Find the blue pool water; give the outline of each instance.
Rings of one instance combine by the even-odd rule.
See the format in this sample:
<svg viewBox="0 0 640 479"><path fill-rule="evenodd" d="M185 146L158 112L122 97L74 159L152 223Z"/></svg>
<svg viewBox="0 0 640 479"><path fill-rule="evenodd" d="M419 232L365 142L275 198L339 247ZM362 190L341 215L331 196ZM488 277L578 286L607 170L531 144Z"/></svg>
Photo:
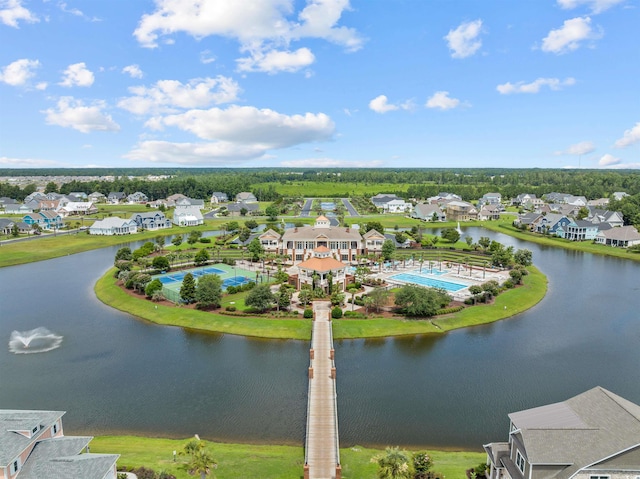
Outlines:
<svg viewBox="0 0 640 479"><path fill-rule="evenodd" d="M455 292L463 289L467 287L467 285L458 283L431 278L422 275L409 273L402 273L391 276L390 279L407 283L412 283L427 287L440 288L451 292Z"/></svg>

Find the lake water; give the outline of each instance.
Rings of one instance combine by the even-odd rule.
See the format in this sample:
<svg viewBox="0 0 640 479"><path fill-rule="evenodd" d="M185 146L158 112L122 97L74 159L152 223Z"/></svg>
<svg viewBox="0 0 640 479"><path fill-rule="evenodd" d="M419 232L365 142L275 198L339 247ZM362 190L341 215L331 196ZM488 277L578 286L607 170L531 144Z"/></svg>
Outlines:
<svg viewBox="0 0 640 479"><path fill-rule="evenodd" d="M198 333L184 329L151 325L99 303L93 292L93 284L112 263L116 247L25 265L0 269L0 362L0 408L64 410L67 434L131 433L185 438L196 433L211 440L303 444L306 410L308 343L300 341L260 340L226 335ZM512 319L442 335L336 342L340 444L396 445L480 448L486 441L507 440L509 412L566 399L598 384L640 404L640 264L539 246L475 228L464 231L474 237L489 236L517 248L526 247L534 252L534 262L550 279L550 293L537 307ZM41 326L65 338L59 348L43 354L12 354L8 345L13 330L30 331Z"/></svg>

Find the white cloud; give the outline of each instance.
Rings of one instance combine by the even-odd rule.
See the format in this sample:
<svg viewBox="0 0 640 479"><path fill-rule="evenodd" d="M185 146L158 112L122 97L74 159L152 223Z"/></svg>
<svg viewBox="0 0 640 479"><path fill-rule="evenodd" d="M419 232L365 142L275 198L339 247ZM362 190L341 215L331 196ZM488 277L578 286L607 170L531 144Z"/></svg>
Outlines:
<svg viewBox="0 0 640 479"><path fill-rule="evenodd" d="M396 105L390 104L389 105L387 95L380 95L369 102L369 108L374 111L382 114L391 111L397 110L400 108Z"/></svg>
<svg viewBox="0 0 640 479"><path fill-rule="evenodd" d="M570 146L566 150L558 151L553 154L558 155L572 155L579 156L591 153L591 152L595 151L596 147L594 143L589 141L585 141Z"/></svg>
<svg viewBox="0 0 640 479"><path fill-rule="evenodd" d="M94 74L86 68L86 64L83 62L70 65L63 73L63 80L58 84L65 87L79 86L84 87L91 86L94 82Z"/></svg>
<svg viewBox="0 0 640 479"><path fill-rule="evenodd" d="M615 157L610 154L604 154L600 159L598 163L599 166L610 166L617 165L621 163L620 159Z"/></svg>
<svg viewBox="0 0 640 479"><path fill-rule="evenodd" d="M42 112L46 114L46 124L55 125L74 129L83 133L88 133L94 131L118 131L121 127L114 122L111 116L102 112L106 105L103 101L94 102L92 106L85 106L81 100L77 100L71 97L63 97L58 101L56 109L48 109Z"/></svg>
<svg viewBox="0 0 640 479"><path fill-rule="evenodd" d="M464 22L458 26L455 30L450 30L448 34L444 37L447 40L448 46L452 53L452 58L466 58L476 53L481 48L482 42L478 37L482 32L482 19L469 22Z"/></svg>
<svg viewBox="0 0 640 479"><path fill-rule="evenodd" d="M215 62L216 58L211 54L210 50L205 50L201 52L200 53L200 59L201 63L206 64L212 63Z"/></svg>
<svg viewBox="0 0 640 479"><path fill-rule="evenodd" d="M425 105L428 108L435 108L439 109L444 110L452 109L460 106L460 100L453 98L449 97L449 91L438 91L433 95L429 98Z"/></svg>
<svg viewBox="0 0 640 479"><path fill-rule="evenodd" d="M555 30L551 30L547 36L543 39L542 50L546 52L550 52L560 54L566 53L578 49L583 41L590 40L594 40L602 37L602 33L594 31L591 26L591 18L587 17L577 17L572 19L566 20L561 28Z"/></svg>
<svg viewBox="0 0 640 479"><path fill-rule="evenodd" d="M22 0L0 0L0 22L10 27L18 28L18 21L24 21L30 23L35 23L39 21L38 18L22 5Z"/></svg>
<svg viewBox="0 0 640 479"><path fill-rule="evenodd" d="M623 137L617 140L613 145L617 148L623 148L629 146L638 142L640 142L640 122L638 122L630 129L625 131Z"/></svg>
<svg viewBox="0 0 640 479"><path fill-rule="evenodd" d="M565 86L573 86L576 82L574 78L569 77L564 80L562 80L555 78L539 78L530 83L518 82L514 84L509 82L497 86L496 88L499 93L503 94L526 93L538 93L543 86L547 86L552 90L559 90Z"/></svg>
<svg viewBox="0 0 640 479"><path fill-rule="evenodd" d="M294 71L293 65L308 61L313 57L303 50L298 50L294 53L287 51L290 42L308 38L319 38L342 46L348 51L355 51L362 47L363 40L354 29L338 26L342 13L349 8L349 0L307 0L306 6L296 15L295 0L264 0L252 3L251 8L247 8L247 2L222 0L156 0L156 9L153 13L143 15L133 35L143 47L154 48L158 46L159 37L184 32L198 39L213 35L217 35L238 40L241 51L250 53L250 57L240 60L240 66L259 65L259 58L273 56L273 52L289 54L283 58L275 59L270 69L253 68L249 71L274 71L279 64L285 65L284 71Z"/></svg>
<svg viewBox="0 0 640 479"><path fill-rule="evenodd" d="M18 86L25 85L29 79L35 76L35 72L34 70L40 66L40 62L37 60L21 59L15 61L4 67L0 73L0 81L13 86Z"/></svg>
<svg viewBox="0 0 640 479"><path fill-rule="evenodd" d="M140 65L134 64L126 66L122 69L122 73L126 73L130 75L130 77L135 78L142 78L144 75L142 71L139 66Z"/></svg>
<svg viewBox="0 0 640 479"><path fill-rule="evenodd" d="M42 90L40 91L46 90L47 86L48 88L48 83L46 82L40 82L36 84L35 87L38 90Z"/></svg>
<svg viewBox="0 0 640 479"><path fill-rule="evenodd" d="M18 158L0 157L0 165L8 167L14 167L21 168L19 167L34 168L49 168L67 166L55 161L51 160L36 159L26 158Z"/></svg>
<svg viewBox="0 0 640 479"><path fill-rule="evenodd" d="M203 165L218 164L227 165L231 161L239 162L262 157L267 149L256 145L244 145L221 141L210 143L175 143L164 141L144 141L122 157L127 159L139 161L148 161L156 163L172 163L188 165Z"/></svg>
<svg viewBox="0 0 640 479"><path fill-rule="evenodd" d="M623 2L625 0L557 0L558 5L562 8L567 10L576 8L581 5L584 5L590 8L593 14L597 14L602 12L618 4Z"/></svg>
<svg viewBox="0 0 640 479"><path fill-rule="evenodd" d="M248 58L241 58L237 60L239 71L246 71L253 72L258 71L273 74L280 71L293 72L297 71L312 64L315 60L313 53L307 48L301 48L293 52L273 50L265 53L261 51L255 52Z"/></svg>
<svg viewBox="0 0 640 479"><path fill-rule="evenodd" d="M283 167L296 168L318 167L320 165L324 168L365 168L378 167L382 165L382 161L378 160L373 160L351 161L329 158L307 158L309 159L290 160L282 161L279 165Z"/></svg>
<svg viewBox="0 0 640 479"><path fill-rule="evenodd" d="M150 113L156 114L162 112L175 112L176 108L188 109L193 108L200 108L215 104L229 103L237 99L241 87L233 80L222 75L215 78L193 79L184 84L176 80L160 80L150 87L140 86L128 88L134 96L125 98L118 102L118 106L135 114L142 115Z"/></svg>
<svg viewBox="0 0 640 479"><path fill-rule="evenodd" d="M212 108L208 110L191 110L181 114L152 119L157 126L172 126L191 133L202 139L224 141L247 145L261 145L266 148L285 148L302 143L327 140L331 138L335 128L331 119L323 113L298 115L284 115L269 109L258 109L254 107L233 105L226 109Z"/></svg>

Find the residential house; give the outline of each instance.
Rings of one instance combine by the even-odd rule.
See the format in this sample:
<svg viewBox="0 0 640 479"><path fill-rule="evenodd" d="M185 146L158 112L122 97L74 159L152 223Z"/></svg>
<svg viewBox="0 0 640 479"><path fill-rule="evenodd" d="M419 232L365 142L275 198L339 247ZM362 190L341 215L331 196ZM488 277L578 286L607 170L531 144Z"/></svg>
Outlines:
<svg viewBox="0 0 640 479"><path fill-rule="evenodd" d="M588 207L589 212L587 217L585 219L595 224L599 224L606 223L613 227L619 227L624 225L624 218L621 212L605 210L592 207Z"/></svg>
<svg viewBox="0 0 640 479"><path fill-rule="evenodd" d="M629 194L625 192L614 192L612 195L615 200L618 201L622 200L624 197L629 196Z"/></svg>
<svg viewBox="0 0 640 479"><path fill-rule="evenodd" d="M556 234L559 230L563 233L565 228L572 220L567 217L567 216L559 214L549 213L538 220L535 225L535 231L539 233L543 234L558 235Z"/></svg>
<svg viewBox="0 0 640 479"><path fill-rule="evenodd" d="M185 195L178 193L177 193L167 197L166 200L167 206L172 207L176 206L177 202L184 199L188 199L189 198Z"/></svg>
<svg viewBox="0 0 640 479"><path fill-rule="evenodd" d="M357 229L348 227L331 226L329 219L324 216L319 216L313 225L286 229L280 240L279 253L288 256L292 262L298 263L313 256L313 250L321 246L328 248L332 256L343 262L354 262L363 251L362 237Z"/></svg>
<svg viewBox="0 0 640 479"><path fill-rule="evenodd" d="M25 197L24 201L25 203L34 200L57 199L56 197L51 198L47 197L44 193L37 191L30 194Z"/></svg>
<svg viewBox="0 0 640 479"><path fill-rule="evenodd" d="M149 200L146 194L143 193L138 191L134 193L127 196L127 202L130 204L143 204L147 202Z"/></svg>
<svg viewBox="0 0 640 479"><path fill-rule="evenodd" d="M39 204L37 210L40 211L55 211L59 209L60 207L60 200L42 200L38 201Z"/></svg>
<svg viewBox="0 0 640 479"><path fill-rule="evenodd" d="M237 216L241 215L243 210L246 210L246 214L256 214L259 210L259 204L257 203L235 202L237 203L231 203L227 204L226 208L229 213L233 216Z"/></svg>
<svg viewBox="0 0 640 479"><path fill-rule="evenodd" d="M532 210L536 211L546 203L540 198L538 198L535 194L531 194L523 193L525 194L520 194L511 201L512 205L516 206L520 206L523 208Z"/></svg>
<svg viewBox="0 0 640 479"><path fill-rule="evenodd" d="M640 406L601 387L596 387L565 401L508 414L510 422L507 442L494 442L483 446L487 455L488 479L532 479L536 478L555 479L632 479L640 476Z"/></svg>
<svg viewBox="0 0 640 479"><path fill-rule="evenodd" d="M585 241L594 240L599 230L597 225L585 220L570 219L572 220L565 226L560 227L556 234L566 239L573 241Z"/></svg>
<svg viewBox="0 0 640 479"><path fill-rule="evenodd" d="M93 214L99 212L92 202L69 202L65 205L57 209L57 212L63 217L74 215L76 216L81 215L88 215Z"/></svg>
<svg viewBox="0 0 640 479"><path fill-rule="evenodd" d="M228 196L226 193L220 192L213 192L211 196L210 203L213 204L225 203L228 202Z"/></svg>
<svg viewBox="0 0 640 479"><path fill-rule="evenodd" d="M103 203L107 201L107 197L103 194L97 191L92 193L88 196L88 200L93 202L94 203Z"/></svg>
<svg viewBox="0 0 640 479"><path fill-rule="evenodd" d="M478 202L478 207L481 207L485 205L500 205L502 200L502 197L500 193L487 193L482 196Z"/></svg>
<svg viewBox="0 0 640 479"><path fill-rule="evenodd" d="M427 199L427 203L435 203L440 204L445 203L451 201L462 201L462 197L456 194L451 193L447 192L440 192L437 196L431 197Z"/></svg>
<svg viewBox="0 0 640 479"><path fill-rule="evenodd" d="M609 204L609 198L601 198L597 199L587 201L587 206L589 207L604 208Z"/></svg>
<svg viewBox="0 0 640 479"><path fill-rule="evenodd" d="M63 436L62 417L65 413L57 411L19 410L0 410L0 479L23 479L66 478L99 479L116 479L117 475L116 463L120 455L112 454L99 454L89 453L89 444L93 437Z"/></svg>
<svg viewBox="0 0 640 479"><path fill-rule="evenodd" d="M108 196L107 197L107 202L111 204L118 204L122 202L126 199L126 196L124 192L110 192Z"/></svg>
<svg viewBox="0 0 640 479"><path fill-rule="evenodd" d="M528 212L530 213L521 214L513 221L514 226L523 227L523 226L530 230L534 232L536 223L543 218L543 214L532 212Z"/></svg>
<svg viewBox="0 0 640 479"><path fill-rule="evenodd" d="M17 204L18 202L17 200L7 197L0 197L0 208L3 208L4 210L4 206L7 204Z"/></svg>
<svg viewBox="0 0 640 479"><path fill-rule="evenodd" d="M448 221L463 221L476 220L478 217L478 211L475 206L470 203L462 201L451 201L446 204L446 213Z"/></svg>
<svg viewBox="0 0 640 479"><path fill-rule="evenodd" d="M22 221L16 221L12 219L6 218L0 218L0 234L11 235L13 231L14 226L17 226L19 234L29 234L34 233L33 227Z"/></svg>
<svg viewBox="0 0 640 479"><path fill-rule="evenodd" d="M89 227L89 234L94 235L121 235L138 233L138 224L133 219L122 219L118 217L108 217L101 220L95 221L92 226Z"/></svg>
<svg viewBox="0 0 640 479"><path fill-rule="evenodd" d="M623 226L599 231L595 238L596 243L617 247L622 247L626 248L640 244L640 234L634 226Z"/></svg>
<svg viewBox="0 0 640 479"><path fill-rule="evenodd" d="M372 203L378 208L384 212L389 213L410 212L413 208L412 204L404 201L404 199L398 197L394 194L378 194L371 198Z"/></svg>
<svg viewBox="0 0 640 479"><path fill-rule="evenodd" d="M254 203L258 201L256 197L253 193L249 192L241 192L236 195L236 202L240 202L249 203L254 202Z"/></svg>
<svg viewBox="0 0 640 479"><path fill-rule="evenodd" d="M446 221L446 216L445 212L441 209L439 205L435 203L417 203L411 215L413 217L419 219L423 221Z"/></svg>
<svg viewBox="0 0 640 479"><path fill-rule="evenodd" d="M75 201L87 201L88 199L88 195L84 192L71 192L67 195L70 196L71 196L78 199Z"/></svg>
<svg viewBox="0 0 640 479"><path fill-rule="evenodd" d="M137 213L130 218L137 223L138 229L143 230L155 230L169 228L171 227L171 220L167 218L161 211L154 211L153 212Z"/></svg>
<svg viewBox="0 0 640 479"><path fill-rule="evenodd" d="M28 214L23 217L23 221L30 226L37 224L41 228L45 230L53 230L60 229L64 227L64 223L62 217L58 213L50 211L45 211L37 213L32 213Z"/></svg>
<svg viewBox="0 0 640 479"><path fill-rule="evenodd" d="M176 200L175 205L176 207L183 206L191 206L196 207L201 210L204 209L204 200L198 199L194 199L186 197L185 197L178 200Z"/></svg>
<svg viewBox="0 0 640 479"><path fill-rule="evenodd" d="M25 204L15 203L5 203L4 209L6 214L16 214L20 215L29 214L34 212L33 208Z"/></svg>
<svg viewBox="0 0 640 479"><path fill-rule="evenodd" d="M477 219L481 221L496 220L500 219L500 215L501 211L500 205L494 205L484 204L480 209L478 213Z"/></svg>
<svg viewBox="0 0 640 479"><path fill-rule="evenodd" d="M197 206L187 205L182 206L176 206L173 215L173 224L180 226L195 226L204 224L203 216L200 210Z"/></svg>

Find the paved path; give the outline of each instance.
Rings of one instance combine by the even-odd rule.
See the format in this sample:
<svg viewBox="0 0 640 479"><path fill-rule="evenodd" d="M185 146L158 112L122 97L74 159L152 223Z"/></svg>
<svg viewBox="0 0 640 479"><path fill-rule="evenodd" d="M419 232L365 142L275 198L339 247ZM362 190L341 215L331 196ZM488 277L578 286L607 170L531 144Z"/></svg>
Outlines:
<svg viewBox="0 0 640 479"><path fill-rule="evenodd" d="M304 204L302 208L300 216L303 217L308 217L310 216L313 200L314 199L307 199Z"/></svg>
<svg viewBox="0 0 640 479"><path fill-rule="evenodd" d="M341 199L350 216L355 217L360 216L356 210L347 198L343 198Z"/></svg>
<svg viewBox="0 0 640 479"><path fill-rule="evenodd" d="M330 317L330 303L314 301L314 317L311 347L313 351L310 363L308 408L307 413L307 423L305 479L329 479L340 478L339 461L339 445L337 415L335 377L335 367L332 358L333 344Z"/></svg>

